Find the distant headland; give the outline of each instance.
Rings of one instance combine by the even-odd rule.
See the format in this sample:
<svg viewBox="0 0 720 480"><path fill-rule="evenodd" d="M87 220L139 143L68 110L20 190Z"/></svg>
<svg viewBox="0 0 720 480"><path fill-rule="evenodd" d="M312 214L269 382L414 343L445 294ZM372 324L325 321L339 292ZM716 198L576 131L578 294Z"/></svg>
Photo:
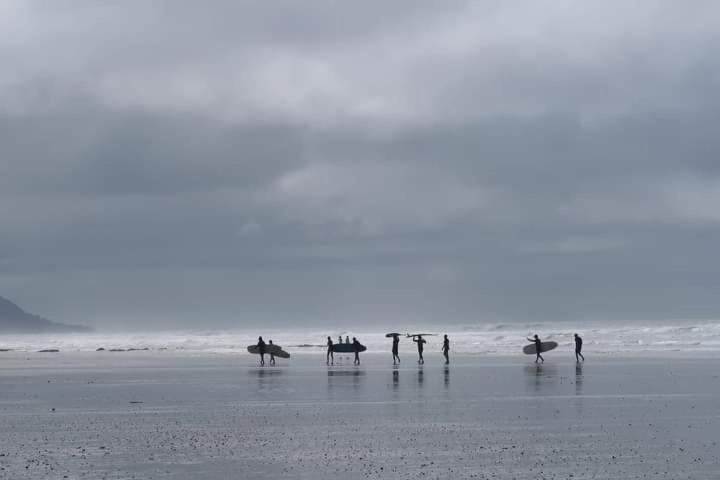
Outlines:
<svg viewBox="0 0 720 480"><path fill-rule="evenodd" d="M37 333L63 333L86 332L93 331L89 327L56 323L36 315L26 312L16 304L7 299L0 297L0 333L18 333L22 334L26 333L30 334Z"/></svg>

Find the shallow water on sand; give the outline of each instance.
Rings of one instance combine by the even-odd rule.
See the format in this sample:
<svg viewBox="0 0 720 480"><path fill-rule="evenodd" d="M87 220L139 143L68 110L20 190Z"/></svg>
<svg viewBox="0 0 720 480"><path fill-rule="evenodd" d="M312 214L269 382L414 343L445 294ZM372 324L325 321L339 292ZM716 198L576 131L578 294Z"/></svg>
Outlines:
<svg viewBox="0 0 720 480"><path fill-rule="evenodd" d="M393 367L387 355L367 354L359 367L343 356L331 368L324 365L324 356L305 355L261 369L250 355L180 356L141 352L68 354L3 354L0 360L0 478L225 478L479 478L713 478L720 469L720 451L716 439L720 422L719 360L667 358L590 359L582 366L558 354L537 367L530 357L506 358L457 357L448 368L437 354L427 355L427 365L418 367L408 352L401 367Z"/></svg>

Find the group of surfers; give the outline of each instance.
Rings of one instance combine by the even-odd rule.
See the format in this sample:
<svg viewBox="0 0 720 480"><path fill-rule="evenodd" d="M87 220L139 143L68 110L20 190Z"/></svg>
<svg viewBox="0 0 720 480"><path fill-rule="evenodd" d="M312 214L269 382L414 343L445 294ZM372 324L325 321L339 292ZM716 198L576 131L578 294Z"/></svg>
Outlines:
<svg viewBox="0 0 720 480"><path fill-rule="evenodd" d="M275 365L275 358L271 348L268 352L268 347L273 345L272 339L266 344L261 336L259 337L257 347L261 359L260 364L265 365L265 354L269 353L270 357L269 361L270 365ZM352 344L354 356L354 364L359 366L360 362L359 353L363 350L361 344L354 336L350 342L349 335L345 339L345 344ZM393 365L400 364L399 349L400 334L389 334L393 340L392 347ZM413 342L417 344L418 356L419 354L418 364L424 364L424 360L423 356L425 340L422 335L412 335ZM533 338L527 338L527 340L534 343L536 348L536 356L535 363L544 362L542 355L542 342L536 333ZM575 354L577 363L585 360L582 352L583 339L576 333L574 334L575 346ZM327 338L327 346L326 365L333 365L334 361L335 345L329 335ZM442 351L445 358L445 364L449 364L449 358L450 342L447 334L445 334L443 342ZM338 344L343 344L342 335L338 339Z"/></svg>
<svg viewBox="0 0 720 480"><path fill-rule="evenodd" d="M393 340L392 347L393 365L400 363L399 352L399 348L400 334L391 334ZM423 356L425 340L422 335L412 335L413 342L417 344L419 358L417 363L424 364L424 360ZM346 336L345 344L353 344L354 364L359 365L360 361L359 354L361 350L361 345L354 336L350 343L349 336ZM326 365L334 365L334 361L335 345L329 335L327 338L327 344ZM443 342L442 351L445 358L445 363L449 365L449 358L450 342L446 333ZM338 340L338 344L343 344L341 335Z"/></svg>

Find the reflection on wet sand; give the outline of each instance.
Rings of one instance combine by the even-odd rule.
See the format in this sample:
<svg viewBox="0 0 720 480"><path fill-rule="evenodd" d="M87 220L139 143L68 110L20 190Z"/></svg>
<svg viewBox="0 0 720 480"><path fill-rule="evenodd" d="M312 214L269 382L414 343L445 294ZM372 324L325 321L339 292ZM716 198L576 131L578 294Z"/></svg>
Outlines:
<svg viewBox="0 0 720 480"><path fill-rule="evenodd" d="M398 391L399 387L399 372L395 366L394 369L392 373L392 377L393 389Z"/></svg>
<svg viewBox="0 0 720 480"><path fill-rule="evenodd" d="M446 365L444 368L444 384L445 388L448 388L449 386L450 378L449 374L450 374L449 366Z"/></svg>
<svg viewBox="0 0 720 480"><path fill-rule="evenodd" d="M337 370L332 368L328 370L327 375L328 381L327 385L329 390L335 387L351 386L356 389L360 386L366 375L365 370L358 368Z"/></svg>
<svg viewBox="0 0 720 480"><path fill-rule="evenodd" d="M548 384L553 383L557 376L557 368L553 365L538 364L534 365L525 366L525 375L528 380L528 384L532 385L535 392L537 392L542 388L544 384Z"/></svg>

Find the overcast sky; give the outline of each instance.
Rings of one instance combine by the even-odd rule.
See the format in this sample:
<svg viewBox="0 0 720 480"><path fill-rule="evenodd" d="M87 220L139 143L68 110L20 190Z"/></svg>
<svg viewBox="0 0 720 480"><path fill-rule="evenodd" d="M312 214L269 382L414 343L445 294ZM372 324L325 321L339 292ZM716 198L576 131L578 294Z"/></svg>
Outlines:
<svg viewBox="0 0 720 480"><path fill-rule="evenodd" d="M327 0L189 1L5 0L0 3L0 294L52 319L106 328L340 324L469 323L506 321L676 319L720 318L720 4L716 1L569 1Z"/></svg>

